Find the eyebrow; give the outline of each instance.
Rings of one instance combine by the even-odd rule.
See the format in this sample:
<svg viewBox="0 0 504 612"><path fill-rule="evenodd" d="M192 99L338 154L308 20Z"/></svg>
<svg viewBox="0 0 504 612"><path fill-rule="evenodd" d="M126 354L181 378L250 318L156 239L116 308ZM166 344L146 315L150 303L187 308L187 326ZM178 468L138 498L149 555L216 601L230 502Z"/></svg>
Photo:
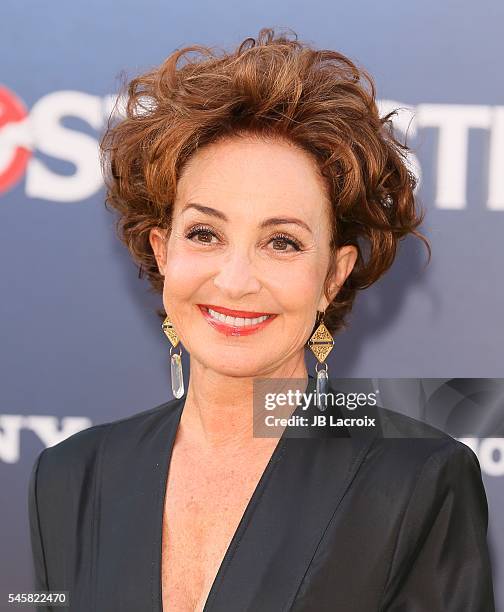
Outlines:
<svg viewBox="0 0 504 612"><path fill-rule="evenodd" d="M305 229L312 234L310 227L302 220L292 217L272 217L262 221L259 226L261 229L272 226L288 224L295 224ZM226 222L228 221L227 216L221 211L205 205L197 203L188 203L183 208L181 212L183 212L191 208L193 208L204 214L220 219Z"/></svg>

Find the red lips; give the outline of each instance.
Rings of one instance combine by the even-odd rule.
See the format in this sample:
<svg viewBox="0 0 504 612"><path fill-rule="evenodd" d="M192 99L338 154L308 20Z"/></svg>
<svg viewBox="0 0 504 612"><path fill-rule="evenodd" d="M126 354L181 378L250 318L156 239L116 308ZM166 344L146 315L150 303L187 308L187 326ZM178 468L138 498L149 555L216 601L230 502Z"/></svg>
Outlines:
<svg viewBox="0 0 504 612"><path fill-rule="evenodd" d="M268 318L261 322L254 324L240 326L236 325L231 325L214 319L207 309L209 307L215 309L212 306L198 305L201 312L208 323L217 331L227 336L247 336L257 332L265 327L275 319L277 315L268 316ZM227 309L223 309L219 308L218 313L222 310L227 310L221 313L228 315L229 312L239 313L243 314L245 311L235 311ZM255 315L260 316L265 316L260 313L251 313L255 319ZM233 315L229 314L229 316L237 316Z"/></svg>
<svg viewBox="0 0 504 612"><path fill-rule="evenodd" d="M254 318L265 316L270 316L274 314L274 313L259 312L245 311L230 309L210 304L198 304L205 308L209 308L224 315L233 317Z"/></svg>

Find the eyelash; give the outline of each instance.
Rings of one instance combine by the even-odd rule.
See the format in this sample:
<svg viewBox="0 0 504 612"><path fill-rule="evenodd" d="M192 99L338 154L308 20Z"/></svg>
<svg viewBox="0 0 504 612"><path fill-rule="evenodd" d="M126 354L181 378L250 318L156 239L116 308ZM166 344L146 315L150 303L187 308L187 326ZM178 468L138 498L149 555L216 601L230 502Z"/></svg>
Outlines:
<svg viewBox="0 0 504 612"><path fill-rule="evenodd" d="M201 225L192 227L186 234L185 237L190 240L196 235L204 233L212 236L218 238L214 231L213 231L207 226ZM294 247L296 251L302 251L302 245L298 241L287 235L283 233L277 233L270 238L270 242L274 240L282 240ZM289 252L286 250L275 250L278 252ZM201 245L206 243L200 242Z"/></svg>

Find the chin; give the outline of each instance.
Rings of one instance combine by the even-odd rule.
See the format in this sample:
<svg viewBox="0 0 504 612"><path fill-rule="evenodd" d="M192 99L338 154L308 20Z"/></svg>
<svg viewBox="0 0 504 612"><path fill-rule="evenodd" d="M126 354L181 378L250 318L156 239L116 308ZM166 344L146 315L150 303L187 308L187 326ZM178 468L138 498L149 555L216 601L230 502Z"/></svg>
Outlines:
<svg viewBox="0 0 504 612"><path fill-rule="evenodd" d="M252 355L248 354L244 351L226 351L226 355L214 356L209 356L201 360L203 364L217 373L224 376L237 377L268 377L265 373L268 364L263 360L261 360L257 354Z"/></svg>

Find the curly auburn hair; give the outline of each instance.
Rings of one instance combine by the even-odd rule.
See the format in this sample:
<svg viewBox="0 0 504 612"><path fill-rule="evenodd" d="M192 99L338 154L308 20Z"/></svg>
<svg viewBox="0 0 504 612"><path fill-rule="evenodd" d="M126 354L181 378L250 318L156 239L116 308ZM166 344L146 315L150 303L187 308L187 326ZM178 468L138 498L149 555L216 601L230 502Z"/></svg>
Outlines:
<svg viewBox="0 0 504 612"><path fill-rule="evenodd" d="M163 282L149 240L150 230L156 226L171 230L171 219L178 180L185 163L198 148L225 138L249 134L288 140L313 156L325 180L331 205L331 250L353 244L359 253L354 268L325 312L324 321L331 334L347 326L345 318L351 309L357 292L373 284L393 263L400 240L410 233L423 241L431 257L430 242L417 230L426 212L419 209L414 195L417 179L408 167L407 146L395 138L391 119L395 110L380 118L375 99L376 92L372 77L347 57L334 50L319 50L299 41L296 33L278 34L271 28L262 28L256 39L248 37L232 53L200 45L189 46L172 52L161 65L126 82L125 113L111 126L112 113L100 144L100 160L106 187L105 207L110 206L119 213L115 230L139 266L139 277L146 275L154 292L162 294ZM333 268L331 264L324 287L327 296L329 276ZM188 57L190 52L199 53L195 58ZM166 315L162 309L157 311L163 319Z"/></svg>

